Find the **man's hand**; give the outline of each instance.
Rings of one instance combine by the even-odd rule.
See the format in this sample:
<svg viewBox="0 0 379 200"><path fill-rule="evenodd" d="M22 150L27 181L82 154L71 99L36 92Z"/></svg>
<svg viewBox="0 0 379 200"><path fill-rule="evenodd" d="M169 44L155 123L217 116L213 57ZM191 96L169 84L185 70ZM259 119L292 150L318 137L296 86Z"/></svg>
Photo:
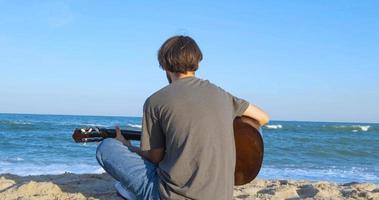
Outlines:
<svg viewBox="0 0 379 200"><path fill-rule="evenodd" d="M125 137L121 134L121 130L120 130L119 126L116 125L115 129L116 131L116 138L114 138L120 141L125 145L129 147L131 146L131 145L130 141L125 139Z"/></svg>
<svg viewBox="0 0 379 200"><path fill-rule="evenodd" d="M150 151L143 151L138 147L132 146L129 140L126 140L122 135L119 126L117 126L115 127L116 133L116 139L120 141L129 148L129 150L136 153L142 157L156 164L157 164L163 159L164 155L165 152L163 148L148 150Z"/></svg>

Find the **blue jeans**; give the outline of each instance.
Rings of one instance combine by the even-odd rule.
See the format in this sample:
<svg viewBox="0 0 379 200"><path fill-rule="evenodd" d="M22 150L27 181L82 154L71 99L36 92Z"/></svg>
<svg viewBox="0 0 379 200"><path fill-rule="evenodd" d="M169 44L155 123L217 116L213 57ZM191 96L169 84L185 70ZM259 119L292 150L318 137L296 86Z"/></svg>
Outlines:
<svg viewBox="0 0 379 200"><path fill-rule="evenodd" d="M127 146L123 145L120 141L113 139L109 138L102 141L97 147L96 156L99 163L104 169L108 173L122 184L124 188L133 193L134 193L137 199L146 200L156 200L160 199L159 194L159 178L156 171L157 166L151 162L144 159L136 153L130 151Z"/></svg>

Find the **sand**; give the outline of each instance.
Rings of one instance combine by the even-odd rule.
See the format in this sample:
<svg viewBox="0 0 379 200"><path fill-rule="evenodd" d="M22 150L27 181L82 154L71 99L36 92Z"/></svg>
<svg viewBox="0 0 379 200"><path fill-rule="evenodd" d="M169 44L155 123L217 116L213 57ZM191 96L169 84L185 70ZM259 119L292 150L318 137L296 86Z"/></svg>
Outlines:
<svg viewBox="0 0 379 200"><path fill-rule="evenodd" d="M113 187L114 181L108 174L85 174L81 175L67 173L60 175L21 176L6 174L0 175L0 200L10 200L14 199L21 200L48 200L61 199L80 200L84 199L117 200L123 200L117 194ZM355 183L339 184L328 182L295 181L281 180L261 180L257 179L246 185L234 188L234 199L290 199L292 200L299 199L366 199L379 200L379 185L368 183Z"/></svg>

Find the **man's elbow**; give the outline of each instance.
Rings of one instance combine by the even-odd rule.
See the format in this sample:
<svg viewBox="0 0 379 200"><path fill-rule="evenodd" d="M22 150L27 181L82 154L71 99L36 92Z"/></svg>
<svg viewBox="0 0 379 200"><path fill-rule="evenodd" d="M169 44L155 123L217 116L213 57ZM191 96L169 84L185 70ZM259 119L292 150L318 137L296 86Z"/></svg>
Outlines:
<svg viewBox="0 0 379 200"><path fill-rule="evenodd" d="M158 164L163 160L164 154L164 150L162 149L153 149L145 153L147 154L146 157L147 157L149 161L153 162L154 164Z"/></svg>
<svg viewBox="0 0 379 200"><path fill-rule="evenodd" d="M269 123L270 119L268 115L266 114L263 116L262 117L259 121L260 125L261 126L262 126Z"/></svg>
<svg viewBox="0 0 379 200"><path fill-rule="evenodd" d="M151 158L149 159L152 163L156 164L158 164L163 160L161 158Z"/></svg>
<svg viewBox="0 0 379 200"><path fill-rule="evenodd" d="M268 114L264 111L258 107L254 105L250 104L248 108L244 113L243 115L250 117L254 119L258 122L260 126L262 126L268 123L270 119L269 118Z"/></svg>

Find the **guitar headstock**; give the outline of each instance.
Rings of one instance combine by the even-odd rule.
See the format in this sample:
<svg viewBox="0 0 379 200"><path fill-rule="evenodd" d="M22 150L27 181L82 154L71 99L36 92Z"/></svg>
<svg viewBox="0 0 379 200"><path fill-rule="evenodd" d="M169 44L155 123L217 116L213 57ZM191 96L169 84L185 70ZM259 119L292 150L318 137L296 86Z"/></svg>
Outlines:
<svg viewBox="0 0 379 200"><path fill-rule="evenodd" d="M99 128L97 127L91 127L89 128L77 128L74 130L74 134L72 136L75 142L80 143L90 142L94 142L103 140L106 136L105 133L101 132Z"/></svg>

